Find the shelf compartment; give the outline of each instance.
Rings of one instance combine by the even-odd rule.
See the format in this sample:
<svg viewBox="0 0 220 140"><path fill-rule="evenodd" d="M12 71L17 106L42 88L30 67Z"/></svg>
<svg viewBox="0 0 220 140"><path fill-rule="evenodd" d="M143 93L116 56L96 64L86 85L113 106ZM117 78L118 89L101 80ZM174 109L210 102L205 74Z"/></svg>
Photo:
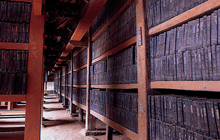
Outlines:
<svg viewBox="0 0 220 140"><path fill-rule="evenodd" d="M86 64L82 66L73 70L75 72L87 67L87 64Z"/></svg>
<svg viewBox="0 0 220 140"><path fill-rule="evenodd" d="M122 50L131 45L135 43L136 43L137 39L136 35L135 37L132 38L126 41L113 49L109 51L97 58L92 61L92 63L95 63L99 61L104 59L105 58L110 55L112 55L120 51L121 50Z"/></svg>
<svg viewBox="0 0 220 140"><path fill-rule="evenodd" d="M121 133L125 135L131 139L138 140L138 134L137 134L134 132L122 126L107 118L99 114L92 110L90 110L90 113L97 118L102 121L106 124L110 126L115 129Z"/></svg>
<svg viewBox="0 0 220 140"><path fill-rule="evenodd" d="M138 84L117 84L113 85L91 85L92 88L96 88L107 89L137 89L138 88Z"/></svg>
<svg viewBox="0 0 220 140"><path fill-rule="evenodd" d="M127 1L116 13L112 18L108 21L107 22L94 36L92 39L92 41L96 40L99 35L105 30L107 29L109 25L113 23L113 22L126 8L132 1L133 0L127 0Z"/></svg>
<svg viewBox="0 0 220 140"><path fill-rule="evenodd" d="M0 95L0 101L10 101L14 102L19 101L26 101L26 95Z"/></svg>
<svg viewBox="0 0 220 140"><path fill-rule="evenodd" d="M29 43L16 43L4 42L0 42L0 49L15 50L28 50L29 46Z"/></svg>
<svg viewBox="0 0 220 140"><path fill-rule="evenodd" d="M84 110L86 110L86 106L83 105L75 101L71 101L74 102L72 103L79 107L83 109Z"/></svg>
<svg viewBox="0 0 220 140"><path fill-rule="evenodd" d="M151 82L151 88L154 89L170 89L185 90L202 91L208 91L219 92L220 90L220 81L158 81L156 82Z"/></svg>
<svg viewBox="0 0 220 140"><path fill-rule="evenodd" d="M208 1L201 4L179 15L165 22L154 27L149 30L149 35L151 35L152 36L157 34L168 30L178 26L191 20L201 16L220 7L220 1L218 0L208 0Z"/></svg>

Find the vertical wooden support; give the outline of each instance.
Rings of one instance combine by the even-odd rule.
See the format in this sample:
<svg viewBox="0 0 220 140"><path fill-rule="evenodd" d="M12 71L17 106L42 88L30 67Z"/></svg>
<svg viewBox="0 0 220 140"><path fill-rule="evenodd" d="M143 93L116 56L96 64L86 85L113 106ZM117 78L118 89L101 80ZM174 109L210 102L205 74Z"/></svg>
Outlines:
<svg viewBox="0 0 220 140"><path fill-rule="evenodd" d="M139 140L148 140L149 138L149 125L147 115L147 97L148 91L150 88L150 52L149 33L146 20L147 19L146 14L146 0L136 0L136 18L137 38L137 62L138 82L138 132Z"/></svg>
<svg viewBox="0 0 220 140"><path fill-rule="evenodd" d="M73 55L71 50L71 84L70 82L71 87L71 91L70 94L71 92L70 99L71 97L70 102L70 114L75 113L76 113L76 107L73 103L73 98L72 100L73 96Z"/></svg>
<svg viewBox="0 0 220 140"><path fill-rule="evenodd" d="M106 140L112 140L113 138L113 128L108 125L106 125Z"/></svg>
<svg viewBox="0 0 220 140"><path fill-rule="evenodd" d="M90 29L88 32L88 40L87 55L87 81L86 96L86 127L85 125L86 130L94 130L95 128L96 118L91 115L90 112L90 93L91 83L90 72L90 68L92 61L91 54L92 56L92 39Z"/></svg>
<svg viewBox="0 0 220 140"><path fill-rule="evenodd" d="M83 122L83 109L81 108L79 108L79 113L78 117L80 118L78 118L80 122Z"/></svg>
<svg viewBox="0 0 220 140"><path fill-rule="evenodd" d="M60 95L59 93L59 102L63 103L62 102L62 99L61 90L62 92L61 87L62 89L61 82L62 75L61 72L63 70L59 70L59 78L60 76L59 80L59 84L61 85L58 85L60 90L59 91Z"/></svg>
<svg viewBox="0 0 220 140"><path fill-rule="evenodd" d="M67 62L65 66L64 65L65 69L65 77L64 75L65 81L65 88L64 92L65 90L64 97L64 107L67 108L68 108L68 104L67 93L67 74L66 74L68 71L67 66Z"/></svg>
<svg viewBox="0 0 220 140"><path fill-rule="evenodd" d="M1 102L1 106L5 106L5 102Z"/></svg>
<svg viewBox="0 0 220 140"><path fill-rule="evenodd" d="M8 102L8 105L7 110L12 110L13 108L13 102Z"/></svg>
<svg viewBox="0 0 220 140"><path fill-rule="evenodd" d="M70 113L73 114L71 113L76 113L76 105L74 105L71 101L71 109Z"/></svg>
<svg viewBox="0 0 220 140"><path fill-rule="evenodd" d="M45 72L45 80L42 80L45 82L44 86L45 85L44 89L44 93L48 94L47 93L47 84L48 78L47 71L43 71Z"/></svg>
<svg viewBox="0 0 220 140"><path fill-rule="evenodd" d="M24 140L39 140L40 138L41 122L41 117L43 102L43 79L43 44L44 24L44 16L36 16L35 17L33 7L32 9L30 27L29 47L28 66L28 77L26 100L26 112L25 127L25 131Z"/></svg>

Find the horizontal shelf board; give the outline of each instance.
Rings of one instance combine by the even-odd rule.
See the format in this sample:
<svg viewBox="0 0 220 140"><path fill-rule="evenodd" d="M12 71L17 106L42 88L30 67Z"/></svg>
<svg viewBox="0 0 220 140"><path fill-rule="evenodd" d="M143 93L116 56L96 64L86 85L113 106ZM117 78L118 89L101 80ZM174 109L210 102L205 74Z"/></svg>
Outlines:
<svg viewBox="0 0 220 140"><path fill-rule="evenodd" d="M134 89L138 88L138 84L120 84L116 85L91 85L92 88L97 88L112 89Z"/></svg>
<svg viewBox="0 0 220 140"><path fill-rule="evenodd" d="M74 54L73 53L73 57L77 56L78 54L87 48L88 47L83 47L83 48L79 50L79 51Z"/></svg>
<svg viewBox="0 0 220 140"><path fill-rule="evenodd" d="M86 64L82 66L73 70L74 71L78 71L82 69L87 67L87 64Z"/></svg>
<svg viewBox="0 0 220 140"><path fill-rule="evenodd" d="M61 84L61 86L65 86L65 84Z"/></svg>
<svg viewBox="0 0 220 140"><path fill-rule="evenodd" d="M73 87L78 88L86 88L88 86L86 85L73 85Z"/></svg>
<svg viewBox="0 0 220 140"><path fill-rule="evenodd" d="M137 39L136 35L135 37L132 38L126 41L113 49L109 51L97 58L92 61L92 63L95 63L99 61L104 59L105 58L110 55L112 55L120 51L121 50L122 50L131 45L135 43L136 43Z"/></svg>
<svg viewBox="0 0 220 140"><path fill-rule="evenodd" d="M4 42L0 42L0 49L4 49L11 50L11 49L18 50L28 50L29 43L16 43Z"/></svg>
<svg viewBox="0 0 220 140"><path fill-rule="evenodd" d="M86 110L86 106L83 105L73 100L72 102L74 102L72 103L79 107L83 109L84 110Z"/></svg>
<svg viewBox="0 0 220 140"><path fill-rule="evenodd" d="M71 71L67 72L69 73L65 73L67 74L71 74Z"/></svg>
<svg viewBox="0 0 220 140"><path fill-rule="evenodd" d="M64 77L66 75L64 74L60 77Z"/></svg>
<svg viewBox="0 0 220 140"><path fill-rule="evenodd" d="M195 18L205 14L210 11L214 10L220 7L220 1L218 0L208 0L208 1L201 4L179 15L161 24L154 27L149 30L149 35L151 35L151 36L168 30L173 28L177 26L187 22Z"/></svg>
<svg viewBox="0 0 220 140"><path fill-rule="evenodd" d="M187 90L204 91L218 91L219 93L220 89L220 81L158 81L156 82L151 82L151 88L154 89L172 89Z"/></svg>
<svg viewBox="0 0 220 140"><path fill-rule="evenodd" d="M26 101L26 95L0 95L0 101Z"/></svg>
<svg viewBox="0 0 220 140"><path fill-rule="evenodd" d="M121 133L125 135L131 139L139 140L138 139L138 134L137 134L134 132L122 126L107 118L99 114L92 110L90 110L90 113L97 118L102 121L106 124L110 126Z"/></svg>
<svg viewBox="0 0 220 140"><path fill-rule="evenodd" d="M127 0L127 1L116 13L104 26L100 29L92 39L92 41L96 40L103 31L107 29L109 25L113 23L113 22L126 8L131 2L133 0Z"/></svg>
<svg viewBox="0 0 220 140"><path fill-rule="evenodd" d="M31 0L8 0L6 1L19 2L27 2L31 3L33 1Z"/></svg>
<svg viewBox="0 0 220 140"><path fill-rule="evenodd" d="M25 113L25 110L0 110L0 115L5 114L12 114L21 113Z"/></svg>
<svg viewBox="0 0 220 140"><path fill-rule="evenodd" d="M67 87L71 87L71 85L66 85Z"/></svg>

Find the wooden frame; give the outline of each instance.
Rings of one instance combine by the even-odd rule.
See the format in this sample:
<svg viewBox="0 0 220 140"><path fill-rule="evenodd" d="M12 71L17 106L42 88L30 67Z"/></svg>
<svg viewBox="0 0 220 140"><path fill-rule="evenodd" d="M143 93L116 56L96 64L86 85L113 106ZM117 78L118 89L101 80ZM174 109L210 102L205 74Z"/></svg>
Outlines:
<svg viewBox="0 0 220 140"><path fill-rule="evenodd" d="M147 112L148 114L147 100L148 90L150 90L150 51L149 53L150 47L150 37L148 34L148 28L146 22L146 4L146 0L136 0L136 26L137 32L139 29L139 33L137 33L138 39L139 37L139 41L137 44L137 63L138 83L138 138L142 140L147 140L150 138L149 133L149 122Z"/></svg>
<svg viewBox="0 0 220 140"><path fill-rule="evenodd" d="M188 90L203 91L207 91L220 92L220 82L218 81L160 81L156 82L151 82L151 88L154 89L171 89L184 90Z"/></svg>
<svg viewBox="0 0 220 140"><path fill-rule="evenodd" d="M130 139L139 140L138 138L138 134L137 134L126 128L107 118L99 114L92 110L91 111L90 110L91 114L97 118L102 121L106 124L110 126L118 131L123 134L129 137Z"/></svg>
<svg viewBox="0 0 220 140"><path fill-rule="evenodd" d="M178 26L189 21L190 20L194 19L205 14L210 11L214 10L220 7L220 1L218 0L208 0L208 1L201 4L179 15L161 24L154 27L149 30L149 35L151 35L151 36L168 30Z"/></svg>
<svg viewBox="0 0 220 140"><path fill-rule="evenodd" d="M92 88L109 89L137 89L138 88L138 84L116 84L114 85L91 85Z"/></svg>
<svg viewBox="0 0 220 140"><path fill-rule="evenodd" d="M26 101L26 95L0 95L0 101L13 101L11 102L15 101L13 102L18 101Z"/></svg>

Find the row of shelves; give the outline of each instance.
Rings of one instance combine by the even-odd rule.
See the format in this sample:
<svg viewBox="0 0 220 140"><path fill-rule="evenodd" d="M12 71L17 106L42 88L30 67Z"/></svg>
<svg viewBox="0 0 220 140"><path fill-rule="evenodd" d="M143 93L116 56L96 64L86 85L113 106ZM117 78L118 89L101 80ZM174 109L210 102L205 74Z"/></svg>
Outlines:
<svg viewBox="0 0 220 140"><path fill-rule="evenodd" d="M149 31L149 35L152 36L158 34L162 32L167 31L180 25L186 23L191 20L201 16L211 11L213 11L219 8L220 8L220 1L218 0L208 0L208 1L201 4L173 18L152 28Z"/></svg>
<svg viewBox="0 0 220 140"><path fill-rule="evenodd" d="M138 140L138 134L137 134L126 128L122 126L107 118L99 114L92 110L90 110L90 113L95 117L103 122L108 125L115 129L121 133L132 139ZM86 106L83 105L75 101L72 101L72 103L80 108L83 108L81 109L86 110ZM71 101L71 99L67 97L66 97L69 101L70 103ZM63 93L62 96L64 96Z"/></svg>
<svg viewBox="0 0 220 140"><path fill-rule="evenodd" d="M91 88L95 88L106 89L137 89L138 88L138 84L123 84L117 85L113 84L115 85L91 85ZM73 87L78 88L85 88L88 86L86 85L73 85ZM71 87L71 85L66 85L67 87Z"/></svg>

